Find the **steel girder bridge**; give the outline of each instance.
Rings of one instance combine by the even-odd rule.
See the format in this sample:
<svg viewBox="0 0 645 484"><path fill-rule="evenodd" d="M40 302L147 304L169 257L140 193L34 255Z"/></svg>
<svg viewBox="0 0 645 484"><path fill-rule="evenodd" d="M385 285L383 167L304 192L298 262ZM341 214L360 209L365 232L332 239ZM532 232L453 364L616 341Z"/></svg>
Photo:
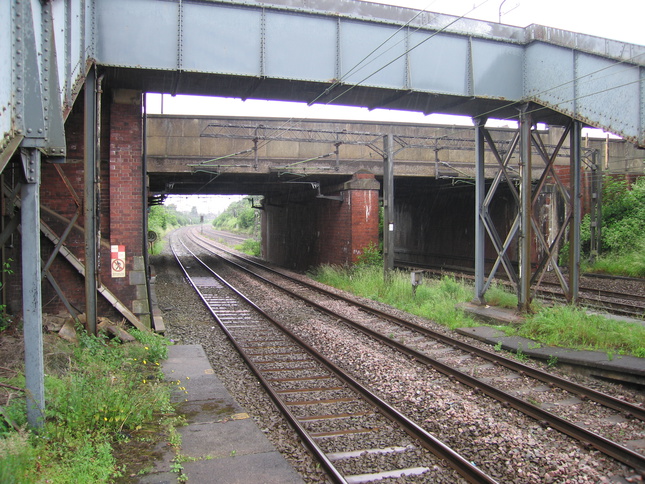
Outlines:
<svg viewBox="0 0 645 484"><path fill-rule="evenodd" d="M101 77L104 87L176 94L194 94L321 103L467 115L475 121L478 172L476 187L476 298L481 300L500 265L516 284L521 308L529 307L532 284L540 279L546 266L556 266L557 247L568 229L572 255L567 278L557 269L558 278L570 300L577 299L580 205L581 126L588 124L614 133L645 148L645 47L534 25L524 28L353 0L8 0L0 5L0 171L18 153L25 171L21 191L22 253L39 253L39 170L43 160L60 162L65 160L65 120L83 86L85 95L85 165L86 298L95 301L96 209L92 183L97 159L97 79ZM43 372L34 348L41 345L41 265L39 257L22 257L23 305L26 338L33 343L27 350L27 378L33 381ZM553 184L567 202L565 224L555 240L544 239L532 214L533 202L546 184ZM508 234L498 234L487 212L497 186L507 183L520 209ZM386 215L386 269L392 258L392 168L396 147L391 137L386 137L383 148ZM510 149L499 150L484 125L489 118L518 120L519 128ZM548 150L533 128L538 122L568 127L555 150ZM552 164L565 141L570 145L572 183L561 183ZM498 162L498 172L487 189L484 177L484 153L488 148ZM515 149L520 157L520 183L512 183L507 164ZM536 268L530 265L531 241L535 235L545 255ZM511 264L506 252L514 238L519 242L519 271ZM484 265L485 240L491 241L498 256L492 268ZM531 173L534 155L544 164L543 175L533 187ZM31 408L42 405L43 396L32 388ZM16 221L1 236L16 227Z"/></svg>

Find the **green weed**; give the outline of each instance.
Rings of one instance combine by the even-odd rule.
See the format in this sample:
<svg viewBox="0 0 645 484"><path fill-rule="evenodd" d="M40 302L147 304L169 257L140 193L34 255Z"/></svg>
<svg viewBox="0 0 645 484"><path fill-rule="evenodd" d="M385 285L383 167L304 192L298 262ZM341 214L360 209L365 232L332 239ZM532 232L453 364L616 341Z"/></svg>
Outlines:
<svg viewBox="0 0 645 484"><path fill-rule="evenodd" d="M140 342L123 344L79 331L79 344L65 353L68 363L52 369L46 368L45 386L46 410L44 429L37 434L17 432L11 422L22 429L26 424L24 398L13 398L3 410L0 420L0 483L19 483L45 482L58 483L107 483L124 473L123 467L118 465L113 455L113 444L128 441L137 430L153 422L160 424L160 415L173 415L174 411L170 401L170 385L162 383L159 368L159 358L165 355L167 344L156 334L132 332ZM10 380L14 386L24 387L24 376L20 375ZM161 427L165 426L169 418L161 417Z"/></svg>
<svg viewBox="0 0 645 484"><path fill-rule="evenodd" d="M521 362L526 362L529 358L524 352L522 346L520 345L516 351L516 359L520 361Z"/></svg>
<svg viewBox="0 0 645 484"><path fill-rule="evenodd" d="M259 257L261 254L261 243L259 240L251 239L246 239L243 243L235 246L234 248L237 250L252 256Z"/></svg>
<svg viewBox="0 0 645 484"><path fill-rule="evenodd" d="M407 312L426 318L453 329L481 325L456 307L458 303L471 301L474 289L450 277L445 277L440 280L426 280L417 290L416 299L410 290L409 273L394 271L389 281L384 280L382 268L374 266L346 267L322 266L309 276L323 283L365 297L375 299ZM533 339L535 348L547 345L578 349L609 350L645 357L645 328L638 325L610 320L600 316L589 315L582 309L569 306L545 307L535 304L536 313L528 316L522 325L515 327L497 327L510 336L515 335ZM510 299L509 306L516 307L516 299ZM495 345L496 352L501 350L501 345Z"/></svg>
<svg viewBox="0 0 645 484"><path fill-rule="evenodd" d="M377 246L377 245L371 242L367 246L363 248L360 254L357 259L357 264L359 265L376 266L381 267L383 263L383 260L381 252Z"/></svg>
<svg viewBox="0 0 645 484"><path fill-rule="evenodd" d="M528 316L525 323L518 330L519 335L539 341L546 345L559 346L577 349L621 351L634 354L642 350L645 339L645 328L636 324L612 320L599 315L588 314L582 309L569 306L558 306L550 308L544 308L537 314Z"/></svg>
<svg viewBox="0 0 645 484"><path fill-rule="evenodd" d="M547 367L551 368L555 368L557 366L558 362L558 357L554 355L550 355L547 362Z"/></svg>
<svg viewBox="0 0 645 484"><path fill-rule="evenodd" d="M493 284L487 291L485 297L487 303L493 306L508 308L512 309L517 308L518 302L517 295L511 292L507 287L497 284Z"/></svg>
<svg viewBox="0 0 645 484"><path fill-rule="evenodd" d="M452 328L473 326L477 324L474 320L455 308L456 304L472 300L472 289L458 282L454 278L445 277L440 280L426 280L423 285L418 286L415 298L410 286L409 272L394 271L388 282L384 280L382 268L378 266L362 265L351 268L331 266L323 266L310 276L322 283L360 295L367 298L375 299L413 314L433 320Z"/></svg>

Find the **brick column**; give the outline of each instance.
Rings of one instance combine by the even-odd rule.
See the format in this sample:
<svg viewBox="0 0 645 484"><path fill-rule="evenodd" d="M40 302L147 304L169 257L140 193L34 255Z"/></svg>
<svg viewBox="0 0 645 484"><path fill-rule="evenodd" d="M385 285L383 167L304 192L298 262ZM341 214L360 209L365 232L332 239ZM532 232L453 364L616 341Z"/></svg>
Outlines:
<svg viewBox="0 0 645 484"><path fill-rule="evenodd" d="M364 248L372 243L378 247L379 201L379 191L380 185L372 173L365 171L358 171L351 180L343 184L336 193L341 193L343 197L343 202L321 199L318 203L318 234L316 252L316 264L336 264L343 265L355 263L363 252Z"/></svg>
<svg viewBox="0 0 645 484"><path fill-rule="evenodd" d="M110 254L103 250L102 257L106 270L101 272L104 281L109 279L108 285L118 298L136 314L146 326L150 327L150 321L146 285L146 271L143 254L144 238L146 231L143 225L143 211L147 208L144 203L143 188L142 152L143 140L143 124L140 92L128 90L115 90L113 94L110 115L109 202L110 206L109 235L111 245L124 246L126 256L125 277L115 278L111 277Z"/></svg>
<svg viewBox="0 0 645 484"><path fill-rule="evenodd" d="M359 171L349 182L345 183L343 192L349 213L349 225L348 229L350 237L351 257L348 262L355 263L362 254L364 249L371 244L378 248L379 238L379 191L380 185L371 172Z"/></svg>

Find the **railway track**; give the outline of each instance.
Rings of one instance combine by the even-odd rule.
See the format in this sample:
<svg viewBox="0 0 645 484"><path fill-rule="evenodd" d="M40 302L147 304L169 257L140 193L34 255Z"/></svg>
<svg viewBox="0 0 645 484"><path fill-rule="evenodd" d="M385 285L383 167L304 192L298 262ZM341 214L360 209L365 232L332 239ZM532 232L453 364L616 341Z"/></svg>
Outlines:
<svg viewBox="0 0 645 484"><path fill-rule="evenodd" d="M592 279L600 279L600 276L593 274L584 274L579 289L579 300L582 305L591 309L629 317L641 319L645 317L645 280L633 278L622 278L626 282L639 286L636 290L629 292L605 289L591 284ZM559 283L543 279L535 295L544 300L560 302L565 301ZM406 265L398 266L410 270L421 270L434 277L441 277L448 273L462 279L475 280L471 272L456 269L439 269L428 267L414 267ZM509 287L513 287L504 277L500 276L495 279L501 284Z"/></svg>
<svg viewBox="0 0 645 484"><path fill-rule="evenodd" d="M456 482L460 480L475 483L492 483L496 481L387 403L324 357L251 302L229 283L211 269L182 243L176 240L171 242L172 251L184 273L212 314L280 410L335 483L361 483L377 479L438 474L436 479L429 477L434 482ZM454 470L446 473L446 465Z"/></svg>
<svg viewBox="0 0 645 484"><path fill-rule="evenodd" d="M282 273L245 259L227 251L227 258L234 257L237 268L253 264L253 271L248 267L244 270L263 273L262 278L280 289L294 293L318 310L327 313L369 336L394 348L462 383L499 401L505 406L512 407L535 419L543 425L547 425L591 446L641 472L645 469L644 449L638 446L645 435L645 409L581 386L487 351L435 332L409 321L350 300L344 300L354 308L342 307L342 313L328 310L340 296L332 294L302 280L291 278ZM202 239L196 242L205 250L222 250ZM356 313L361 313L361 322L353 321Z"/></svg>

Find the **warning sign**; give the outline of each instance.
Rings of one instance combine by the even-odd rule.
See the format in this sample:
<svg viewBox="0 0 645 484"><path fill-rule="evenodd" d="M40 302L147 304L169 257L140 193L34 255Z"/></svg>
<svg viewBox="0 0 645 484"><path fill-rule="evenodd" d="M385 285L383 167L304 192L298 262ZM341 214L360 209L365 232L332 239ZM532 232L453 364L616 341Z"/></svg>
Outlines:
<svg viewBox="0 0 645 484"><path fill-rule="evenodd" d="M121 245L111 245L111 274L113 278L125 277L126 273L125 268L125 246Z"/></svg>

